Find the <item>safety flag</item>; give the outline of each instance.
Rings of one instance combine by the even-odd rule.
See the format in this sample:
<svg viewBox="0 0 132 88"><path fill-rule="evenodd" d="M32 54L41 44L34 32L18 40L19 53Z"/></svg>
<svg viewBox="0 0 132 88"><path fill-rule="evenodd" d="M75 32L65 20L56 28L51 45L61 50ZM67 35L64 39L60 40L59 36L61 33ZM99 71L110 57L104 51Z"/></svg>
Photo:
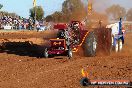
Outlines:
<svg viewBox="0 0 132 88"><path fill-rule="evenodd" d="M91 15L92 11L92 3L88 3L88 13L90 13Z"/></svg>
<svg viewBox="0 0 132 88"><path fill-rule="evenodd" d="M36 0L33 0L33 7L36 7Z"/></svg>

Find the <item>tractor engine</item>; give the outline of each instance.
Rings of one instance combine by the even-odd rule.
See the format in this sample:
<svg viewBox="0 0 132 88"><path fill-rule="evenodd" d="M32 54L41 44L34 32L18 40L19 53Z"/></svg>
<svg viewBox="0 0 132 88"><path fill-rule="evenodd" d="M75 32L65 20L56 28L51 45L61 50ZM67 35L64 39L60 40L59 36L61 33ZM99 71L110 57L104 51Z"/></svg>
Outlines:
<svg viewBox="0 0 132 88"><path fill-rule="evenodd" d="M80 42L80 26L79 22L78 22L74 21L76 22L71 22L70 27L70 29L71 33L70 31L71 35L72 44L79 44Z"/></svg>

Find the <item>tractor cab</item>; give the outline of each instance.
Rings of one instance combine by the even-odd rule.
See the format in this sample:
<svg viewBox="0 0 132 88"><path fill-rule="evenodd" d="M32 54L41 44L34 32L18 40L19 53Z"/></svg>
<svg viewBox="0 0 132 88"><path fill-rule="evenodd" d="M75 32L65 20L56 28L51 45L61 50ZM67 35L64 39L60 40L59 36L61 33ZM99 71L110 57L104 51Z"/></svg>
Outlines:
<svg viewBox="0 0 132 88"><path fill-rule="evenodd" d="M58 30L57 37L57 38L61 39L65 39L66 36L65 31L66 31L68 27L67 24L63 23L57 23L59 24L55 24L54 27L55 31L57 29Z"/></svg>

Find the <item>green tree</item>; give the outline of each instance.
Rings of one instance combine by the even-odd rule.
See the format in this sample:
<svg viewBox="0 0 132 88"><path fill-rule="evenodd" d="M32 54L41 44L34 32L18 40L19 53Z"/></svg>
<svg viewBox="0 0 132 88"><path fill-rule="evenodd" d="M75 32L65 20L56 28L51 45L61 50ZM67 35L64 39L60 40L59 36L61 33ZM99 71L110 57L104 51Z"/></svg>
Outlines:
<svg viewBox="0 0 132 88"><path fill-rule="evenodd" d="M59 12L58 11L49 16L45 17L47 18L51 17L50 18L52 17L54 19L51 19L55 22L68 22L72 20L81 20L85 18L86 14L83 3L82 4L81 0L65 0L62 5L62 10L63 11Z"/></svg>
<svg viewBox="0 0 132 88"><path fill-rule="evenodd" d="M45 19L46 21L47 22L53 21L53 16L52 15L48 15L48 17L47 15Z"/></svg>
<svg viewBox="0 0 132 88"><path fill-rule="evenodd" d="M52 13L53 19L53 21L56 22L63 22L64 18L63 17L63 13L56 11L53 15Z"/></svg>
<svg viewBox="0 0 132 88"><path fill-rule="evenodd" d="M17 17L19 16L15 13L10 13L10 16L13 17Z"/></svg>
<svg viewBox="0 0 132 88"><path fill-rule="evenodd" d="M0 10L3 6L2 3L1 5L0 3Z"/></svg>
<svg viewBox="0 0 132 88"><path fill-rule="evenodd" d="M130 8L127 13L126 18L127 21L132 21L132 8Z"/></svg>
<svg viewBox="0 0 132 88"><path fill-rule="evenodd" d="M36 20L42 20L44 15L44 11L42 7L41 6L38 6L31 8L29 12L30 12L30 18L31 16L34 20L35 18L35 9L36 11Z"/></svg>
<svg viewBox="0 0 132 88"><path fill-rule="evenodd" d="M117 20L121 17L124 18L126 14L126 9L125 8L120 6L121 5L114 5L110 6L110 7L106 9L106 13L110 16L108 17L112 17L112 19Z"/></svg>

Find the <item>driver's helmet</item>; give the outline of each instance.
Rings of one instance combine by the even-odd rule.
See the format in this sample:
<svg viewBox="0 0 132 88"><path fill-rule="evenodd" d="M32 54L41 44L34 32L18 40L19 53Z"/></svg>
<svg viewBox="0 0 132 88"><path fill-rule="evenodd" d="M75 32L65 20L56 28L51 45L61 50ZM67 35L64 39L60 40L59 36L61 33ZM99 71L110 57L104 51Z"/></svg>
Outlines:
<svg viewBox="0 0 132 88"><path fill-rule="evenodd" d="M79 23L75 22L73 25L73 27L79 26Z"/></svg>

